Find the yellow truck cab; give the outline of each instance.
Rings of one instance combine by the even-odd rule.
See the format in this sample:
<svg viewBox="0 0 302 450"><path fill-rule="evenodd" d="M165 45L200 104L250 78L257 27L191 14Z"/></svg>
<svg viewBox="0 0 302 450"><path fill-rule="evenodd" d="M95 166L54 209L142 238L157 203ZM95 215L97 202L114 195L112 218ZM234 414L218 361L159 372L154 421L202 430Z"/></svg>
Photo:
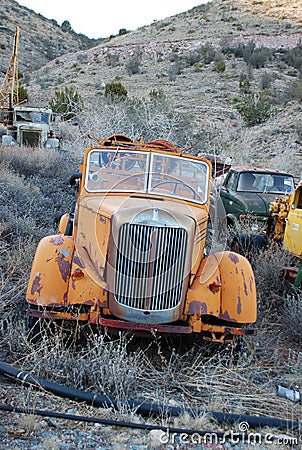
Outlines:
<svg viewBox="0 0 302 450"><path fill-rule="evenodd" d="M205 246L210 197L211 163L205 159L189 155L170 142L161 140L145 143L141 140L135 143L125 135L113 135L106 139L97 139L98 144L87 148L79 173L74 175L73 181L78 180L78 198L74 214L62 216L58 234L43 238L39 244L34 258L26 296L32 321L40 318L77 321L95 324L113 329L178 334L199 333L203 339L229 343L236 336L256 333L256 329L246 326L255 323L257 314L256 290L253 272L247 259L238 254L226 251L205 255Z"/></svg>
<svg viewBox="0 0 302 450"><path fill-rule="evenodd" d="M300 182L291 197L290 207L288 212L287 219L284 236L284 249L288 251L297 257L302 258L302 182Z"/></svg>

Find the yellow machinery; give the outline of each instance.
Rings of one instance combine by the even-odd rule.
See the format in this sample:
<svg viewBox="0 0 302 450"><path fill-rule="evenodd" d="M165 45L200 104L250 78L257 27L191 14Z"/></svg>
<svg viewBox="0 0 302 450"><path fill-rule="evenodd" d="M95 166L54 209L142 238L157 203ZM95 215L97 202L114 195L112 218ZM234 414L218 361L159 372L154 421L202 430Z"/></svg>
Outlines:
<svg viewBox="0 0 302 450"><path fill-rule="evenodd" d="M271 226L272 236L278 242L283 242L283 248L301 260L302 258L302 182L300 182L293 193L286 198L278 199L274 202L271 203L270 209L273 226ZM300 267L284 268L283 273L286 278L293 282L296 287L301 287L302 279L302 263L298 266Z"/></svg>
<svg viewBox="0 0 302 450"><path fill-rule="evenodd" d="M213 253L206 257L205 246L210 196L211 164L208 160L188 155L169 141L135 142L123 135L114 135L104 140L98 139L97 144L87 149L79 172L71 178L78 186L78 199L74 214L64 215L60 222L59 233L42 239L37 249L33 263L26 296L29 307L29 315L32 320L43 318L73 320L95 324L105 327L149 333L156 331L161 333L180 334L199 333L203 339L222 342L232 342L235 336L252 335L257 331L246 326L255 323L257 312L255 280L251 266L243 256L229 251Z"/></svg>
<svg viewBox="0 0 302 450"><path fill-rule="evenodd" d="M10 62L1 87L0 94L0 111L12 111L14 105L17 105L19 100L18 97L18 56L19 34L19 27L17 27L15 32L13 50Z"/></svg>

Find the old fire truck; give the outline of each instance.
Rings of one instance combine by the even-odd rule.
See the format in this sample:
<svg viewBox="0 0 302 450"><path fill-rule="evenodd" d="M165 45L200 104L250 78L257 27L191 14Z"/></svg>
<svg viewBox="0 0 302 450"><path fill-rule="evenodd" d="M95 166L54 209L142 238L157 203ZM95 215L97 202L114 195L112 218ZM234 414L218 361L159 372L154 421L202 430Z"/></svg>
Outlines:
<svg viewBox="0 0 302 450"><path fill-rule="evenodd" d="M88 148L79 172L70 179L78 184L78 198L74 213L65 215L61 218L58 234L42 238L33 261L26 297L29 307L31 326L42 320L67 320L100 325L101 327L147 333L198 334L204 339L219 342L232 342L236 336L253 335L256 331L253 325L256 321L257 309L255 280L252 269L246 258L234 252L220 251L206 256L205 247L210 198L211 164L207 159L189 155L169 141L161 140L144 143L142 139L135 143L125 135L113 135Z"/></svg>

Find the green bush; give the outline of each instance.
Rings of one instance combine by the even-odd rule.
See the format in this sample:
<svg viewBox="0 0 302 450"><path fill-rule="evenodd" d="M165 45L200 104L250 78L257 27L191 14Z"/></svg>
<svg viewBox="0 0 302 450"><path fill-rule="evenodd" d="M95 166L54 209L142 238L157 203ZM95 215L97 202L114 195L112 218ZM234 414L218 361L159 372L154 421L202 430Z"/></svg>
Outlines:
<svg viewBox="0 0 302 450"><path fill-rule="evenodd" d="M24 85L22 81L19 82L18 91L18 97L19 103L22 103L28 101L28 92Z"/></svg>
<svg viewBox="0 0 302 450"><path fill-rule="evenodd" d="M289 99L296 100L300 102L302 101L302 81L300 80L295 80L288 85L287 92L287 98Z"/></svg>
<svg viewBox="0 0 302 450"><path fill-rule="evenodd" d="M243 74L240 75L239 86L240 91L242 94L246 94L250 93L251 88L250 84L250 80L248 76L249 75Z"/></svg>
<svg viewBox="0 0 302 450"><path fill-rule="evenodd" d="M282 56L282 60L287 64L290 66L294 67L296 69L301 73L302 73L302 44L301 44L296 47L288 50L284 50L284 52Z"/></svg>
<svg viewBox="0 0 302 450"><path fill-rule="evenodd" d="M64 20L62 24L61 23L61 28L63 32L68 32L72 31L72 28L70 22L68 20Z"/></svg>
<svg viewBox="0 0 302 450"><path fill-rule="evenodd" d="M193 66L201 61L201 57L202 57L200 50L194 50L196 51L192 51L185 55L184 58L185 63L189 66Z"/></svg>
<svg viewBox="0 0 302 450"><path fill-rule="evenodd" d="M204 64L209 64L214 61L217 61L218 58L216 49L211 45L209 43L201 48L201 52Z"/></svg>
<svg viewBox="0 0 302 450"><path fill-rule="evenodd" d="M221 73L225 71L226 67L225 61L223 59L218 61L214 64L214 70L217 72Z"/></svg>
<svg viewBox="0 0 302 450"><path fill-rule="evenodd" d="M118 30L120 31L119 32L118 35L121 36L127 34L129 31L126 30L128 29L122 28Z"/></svg>
<svg viewBox="0 0 302 450"><path fill-rule="evenodd" d="M257 93L249 93L245 94L240 98L237 101L233 102L235 107L238 111L242 117L247 126L251 127L265 122L272 116L273 112L273 102L269 92L270 91L264 90Z"/></svg>
<svg viewBox="0 0 302 450"><path fill-rule="evenodd" d="M272 84L273 79L274 81L274 76L272 73L268 72L264 72L261 77L260 82L260 88L263 89L270 89Z"/></svg>
<svg viewBox="0 0 302 450"><path fill-rule="evenodd" d="M266 64L272 60L273 56L273 51L270 49L265 47L261 47L259 48L255 48L251 54L249 60L249 64L257 69L265 67Z"/></svg>
<svg viewBox="0 0 302 450"><path fill-rule="evenodd" d="M125 99L127 96L127 91L123 84L118 80L114 80L114 81L107 83L105 87L105 97L111 99Z"/></svg>
<svg viewBox="0 0 302 450"><path fill-rule="evenodd" d="M182 70L182 65L178 58L170 67L168 71L168 76L170 81L175 81L176 77L181 74Z"/></svg>
<svg viewBox="0 0 302 450"><path fill-rule="evenodd" d="M233 53L235 57L243 58L247 65L257 68L264 67L268 62L272 60L274 54L272 49L265 47L256 47L255 42L251 40L246 44L241 43L236 47L231 47L225 46L223 50L224 52Z"/></svg>
<svg viewBox="0 0 302 450"><path fill-rule="evenodd" d="M150 96L151 101L155 102L162 101L162 100L166 99L166 97L165 93L163 89L152 89L149 93L149 98Z"/></svg>
<svg viewBox="0 0 302 450"><path fill-rule="evenodd" d="M64 121L68 120L74 117L82 110L83 106L83 101L81 95L71 87L66 86L63 90L59 90L55 91L55 97L50 101L49 105L52 110L56 113L60 114Z"/></svg>

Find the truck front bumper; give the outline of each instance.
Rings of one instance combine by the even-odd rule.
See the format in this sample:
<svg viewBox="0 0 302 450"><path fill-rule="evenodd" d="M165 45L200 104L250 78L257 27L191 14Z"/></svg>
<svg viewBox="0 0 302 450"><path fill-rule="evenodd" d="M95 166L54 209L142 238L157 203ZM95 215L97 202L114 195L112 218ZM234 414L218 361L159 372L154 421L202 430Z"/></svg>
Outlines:
<svg viewBox="0 0 302 450"><path fill-rule="evenodd" d="M179 335L200 334L204 340L216 342L232 342L235 336L253 336L257 334L257 329L253 328L243 328L239 326L228 326L207 324L200 322L199 331L196 333L191 325L185 325L161 324L157 325L153 324L145 324L126 321L120 319L103 317L98 308L95 309L91 308L90 312L76 314L69 312L46 309L33 309L29 308L29 315L33 317L55 320L66 320L77 321L94 325L98 325L112 329L119 330L127 330L135 332L144 332L150 334L154 332Z"/></svg>

